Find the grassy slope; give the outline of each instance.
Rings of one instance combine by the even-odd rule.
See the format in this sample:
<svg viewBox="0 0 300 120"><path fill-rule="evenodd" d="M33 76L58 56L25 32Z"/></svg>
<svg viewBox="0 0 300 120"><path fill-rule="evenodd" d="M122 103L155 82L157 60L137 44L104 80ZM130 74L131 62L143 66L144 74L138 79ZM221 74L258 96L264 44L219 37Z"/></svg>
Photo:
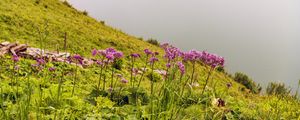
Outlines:
<svg viewBox="0 0 300 120"><path fill-rule="evenodd" d="M140 51L147 47L156 50L160 50L159 48L137 39L122 32L102 24L94 19L83 14L70 7L68 7L61 2L57 2L57 0L40 0L39 4L35 3L36 0L1 0L0 3L0 40L17 41L24 43L28 43L33 46L39 47L38 36L37 28L42 29L45 25L46 21L48 21L48 28L49 34L48 38L43 42L47 43L46 48L56 48L57 44L62 50L63 46L64 33L67 32L68 34L68 44L70 51L75 52L75 51L81 54L87 54L91 49L95 48L99 48L114 47L127 53L134 51Z"/></svg>
<svg viewBox="0 0 300 120"><path fill-rule="evenodd" d="M162 49L128 35L120 31L100 23L94 19L85 15L70 7L56 0L40 0L39 5L35 2L39 0L0 0L0 41L18 41L22 43L27 43L35 47L44 47L47 49L56 49L58 45L60 50L63 49L63 44L64 32L68 32L68 50L69 52L82 54L86 56L90 56L90 51L94 48L103 49L109 47L113 47L128 54L132 52L140 52L145 48L149 48L158 51L162 53ZM285 117L294 116L290 115L288 111L296 111L300 106L294 100L277 100L277 98L272 96L266 97L255 95L240 91L241 86L222 73L214 72L213 82L208 83L210 87L216 82L216 89L210 88L210 89L215 91L211 98L216 97L221 97L225 99L227 103L227 108L240 112L246 117L267 118L267 113L271 116L276 116L276 111L274 111L274 104L283 104L281 110L288 113L284 113ZM89 76L81 79L89 80L81 82L82 96L85 96L92 88L97 76L93 72L93 68L88 68L90 69L83 70L85 75ZM199 112L206 110L203 106L194 105L187 108L185 114L191 118L199 116ZM43 29L45 26L45 21L48 21L48 30L49 34L47 38L43 43L46 44L41 46L38 37L39 37L37 29ZM207 71L205 67L201 66L198 66L198 74L200 82L200 86L203 86ZM225 93L222 91L227 91L226 86L227 82L232 82L234 86ZM147 81L143 81L144 88L150 88L149 84ZM214 112L223 111L217 108L213 108ZM129 74L128 70L123 71L123 73ZM163 62L161 62L159 66L163 66ZM125 68L129 66L126 63ZM299 115L299 109L297 114L294 115Z"/></svg>

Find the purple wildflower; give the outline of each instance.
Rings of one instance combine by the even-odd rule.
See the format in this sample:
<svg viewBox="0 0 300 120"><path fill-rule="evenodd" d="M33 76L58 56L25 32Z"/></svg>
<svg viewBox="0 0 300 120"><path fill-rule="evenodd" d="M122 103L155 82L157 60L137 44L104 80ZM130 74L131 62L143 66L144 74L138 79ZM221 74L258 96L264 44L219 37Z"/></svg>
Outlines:
<svg viewBox="0 0 300 120"><path fill-rule="evenodd" d="M165 51L165 53L164 57L170 61L170 60L174 60L176 58L180 55L181 55L182 51L181 53L181 50L177 48L167 44L168 45L164 45L163 47Z"/></svg>
<svg viewBox="0 0 300 120"><path fill-rule="evenodd" d="M167 68L170 68L171 66L170 62L169 64L168 62L166 65Z"/></svg>
<svg viewBox="0 0 300 120"><path fill-rule="evenodd" d="M113 54L115 58L119 59L123 57L124 56L122 52L114 52L114 54Z"/></svg>
<svg viewBox="0 0 300 120"><path fill-rule="evenodd" d="M107 48L106 51L108 53L113 53L117 51L113 48Z"/></svg>
<svg viewBox="0 0 300 120"><path fill-rule="evenodd" d="M74 59L78 62L80 63L78 64L83 64L83 59L79 54L75 54L73 57L73 59Z"/></svg>
<svg viewBox="0 0 300 120"><path fill-rule="evenodd" d="M12 59L14 62L18 62L20 59L17 55L13 55Z"/></svg>
<svg viewBox="0 0 300 120"><path fill-rule="evenodd" d="M144 52L146 55L150 55L153 54L149 49L145 49Z"/></svg>
<svg viewBox="0 0 300 120"><path fill-rule="evenodd" d="M37 65L44 65L46 63L44 59L42 58L38 58L36 59Z"/></svg>
<svg viewBox="0 0 300 120"><path fill-rule="evenodd" d="M106 51L104 50L98 50L98 53L103 56L106 56Z"/></svg>
<svg viewBox="0 0 300 120"><path fill-rule="evenodd" d="M97 55L98 51L97 49L93 49L92 52L92 56L93 56Z"/></svg>
<svg viewBox="0 0 300 120"><path fill-rule="evenodd" d="M106 57L108 60L113 61L115 57L114 58L114 54L110 53L106 55Z"/></svg>
<svg viewBox="0 0 300 120"><path fill-rule="evenodd" d="M185 72L185 67L183 63L181 62L177 62L177 65L180 71L180 72L182 76Z"/></svg>
<svg viewBox="0 0 300 120"><path fill-rule="evenodd" d="M153 63L158 61L158 58L154 57L151 57L150 59L150 63L153 64Z"/></svg>
<svg viewBox="0 0 300 120"><path fill-rule="evenodd" d="M140 58L140 54L134 53L130 55L134 58Z"/></svg>

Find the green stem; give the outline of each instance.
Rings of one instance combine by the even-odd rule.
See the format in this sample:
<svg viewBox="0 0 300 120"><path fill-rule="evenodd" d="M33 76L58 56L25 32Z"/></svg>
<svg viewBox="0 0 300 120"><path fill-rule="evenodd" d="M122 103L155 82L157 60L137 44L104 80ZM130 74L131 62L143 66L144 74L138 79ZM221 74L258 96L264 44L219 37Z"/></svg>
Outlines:
<svg viewBox="0 0 300 120"><path fill-rule="evenodd" d="M195 62L193 62L192 65L192 70L191 81L191 85L194 81L193 78L194 80L195 67Z"/></svg>
<svg viewBox="0 0 300 120"><path fill-rule="evenodd" d="M203 95L205 90L208 83L208 81L212 73L213 69L214 68L211 68L207 77L206 80L205 84L202 91L201 95Z"/></svg>
<svg viewBox="0 0 300 120"><path fill-rule="evenodd" d="M78 69L77 71L78 67L76 62L75 76L74 77L73 83L72 96L73 97L75 91L76 81L77 77L77 73Z"/></svg>
<svg viewBox="0 0 300 120"><path fill-rule="evenodd" d="M148 58L148 55L147 55L145 60L145 64L143 70L143 72L139 80L138 87L139 88L142 80L145 74L146 70L146 66L148 65L148 60L147 62Z"/></svg>
<svg viewBox="0 0 300 120"><path fill-rule="evenodd" d="M101 81L100 83L102 77L103 67L101 64L101 68L99 78L98 85L97 89L100 90L100 87L101 83L100 85Z"/></svg>
<svg viewBox="0 0 300 120"><path fill-rule="evenodd" d="M151 113L150 111L151 115L151 120L153 120L154 114L153 116L154 112L153 113L154 108L153 110L154 102L153 104L154 100L153 101L154 97L154 80L153 76L154 66L154 61L151 66Z"/></svg>
<svg viewBox="0 0 300 120"><path fill-rule="evenodd" d="M131 70L130 75L130 83L133 88L133 83L134 85L133 80L133 73L134 63L134 59L135 58L131 57L131 67L130 72Z"/></svg>

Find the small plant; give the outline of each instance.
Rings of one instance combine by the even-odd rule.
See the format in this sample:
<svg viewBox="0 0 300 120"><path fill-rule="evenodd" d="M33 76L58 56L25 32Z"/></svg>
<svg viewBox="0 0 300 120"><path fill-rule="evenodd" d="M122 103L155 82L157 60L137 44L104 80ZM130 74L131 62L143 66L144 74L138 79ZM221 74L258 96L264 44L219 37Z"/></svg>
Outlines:
<svg viewBox="0 0 300 120"><path fill-rule="evenodd" d="M266 93L269 95L289 95L291 90L288 88L287 89L284 83L279 83L271 82L270 84L269 82L267 89L266 88Z"/></svg>
<svg viewBox="0 0 300 120"><path fill-rule="evenodd" d="M101 21L99 22L103 25L105 25L105 21Z"/></svg>
<svg viewBox="0 0 300 120"><path fill-rule="evenodd" d="M147 40L147 42L153 45L158 46L161 44L155 39L151 38Z"/></svg>
<svg viewBox="0 0 300 120"><path fill-rule="evenodd" d="M239 83L243 85L253 93L257 94L260 93L261 89L262 89L260 85L255 83L253 80L246 75L242 73L238 72L236 74L235 72L234 80Z"/></svg>
<svg viewBox="0 0 300 120"><path fill-rule="evenodd" d="M36 0L35 2L36 4L40 4L40 1L42 0Z"/></svg>
<svg viewBox="0 0 300 120"><path fill-rule="evenodd" d="M83 15L88 16L88 13L85 9L82 13Z"/></svg>
<svg viewBox="0 0 300 120"><path fill-rule="evenodd" d="M69 1L65 0L63 2L63 4L70 8L73 8L71 4L67 2Z"/></svg>

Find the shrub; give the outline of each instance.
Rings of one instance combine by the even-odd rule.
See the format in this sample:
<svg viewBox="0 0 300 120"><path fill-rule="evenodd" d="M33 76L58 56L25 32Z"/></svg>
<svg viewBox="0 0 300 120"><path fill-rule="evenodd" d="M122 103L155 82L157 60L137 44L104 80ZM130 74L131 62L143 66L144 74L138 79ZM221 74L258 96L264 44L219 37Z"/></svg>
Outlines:
<svg viewBox="0 0 300 120"><path fill-rule="evenodd" d="M40 0L36 0L35 2L36 4L40 4Z"/></svg>
<svg viewBox="0 0 300 120"><path fill-rule="evenodd" d="M225 73L225 71L224 67L218 67L215 69L219 72Z"/></svg>
<svg viewBox="0 0 300 120"><path fill-rule="evenodd" d="M71 8L73 8L72 5L67 2L67 0L66 0L62 2L64 3L63 4Z"/></svg>
<svg viewBox="0 0 300 120"><path fill-rule="evenodd" d="M253 80L246 75L242 73L238 72L236 74L235 72L234 80L239 83L243 85L253 93L257 94L260 93L261 89L262 89L260 85L255 83Z"/></svg>
<svg viewBox="0 0 300 120"><path fill-rule="evenodd" d="M101 24L105 25L105 21L100 21Z"/></svg>
<svg viewBox="0 0 300 120"><path fill-rule="evenodd" d="M286 95L290 94L290 90L291 91L288 87L287 89L284 83L280 83L272 82L270 83L269 83L267 87L266 92L268 95Z"/></svg>
<svg viewBox="0 0 300 120"><path fill-rule="evenodd" d="M143 37L139 37L136 39L143 41Z"/></svg>
<svg viewBox="0 0 300 120"><path fill-rule="evenodd" d="M88 16L88 12L85 10L81 13L84 15Z"/></svg>
<svg viewBox="0 0 300 120"><path fill-rule="evenodd" d="M147 42L156 46L160 46L160 43L156 40L151 38L147 40Z"/></svg>

